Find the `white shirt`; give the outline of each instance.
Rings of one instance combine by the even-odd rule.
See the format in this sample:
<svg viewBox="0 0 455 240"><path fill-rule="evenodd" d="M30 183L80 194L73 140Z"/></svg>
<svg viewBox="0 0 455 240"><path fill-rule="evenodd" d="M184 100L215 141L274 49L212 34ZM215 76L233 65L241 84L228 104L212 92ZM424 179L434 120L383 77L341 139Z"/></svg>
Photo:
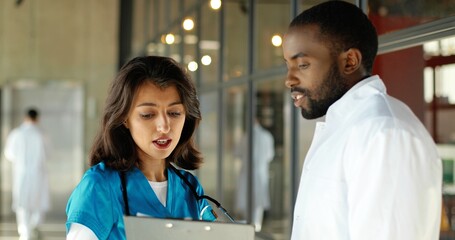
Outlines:
<svg viewBox="0 0 455 240"><path fill-rule="evenodd" d="M291 240L319 240L323 239L338 240L436 240L439 236L442 189L442 168L435 144L425 128L408 107L398 100L387 95L384 84L378 76L373 76L358 83L328 109L325 121L317 124L313 141L305 159L294 212L294 219Z"/></svg>
<svg viewBox="0 0 455 240"><path fill-rule="evenodd" d="M149 181L149 183L154 192L158 199L165 208L166 206L167 193L168 181L158 182Z"/></svg>

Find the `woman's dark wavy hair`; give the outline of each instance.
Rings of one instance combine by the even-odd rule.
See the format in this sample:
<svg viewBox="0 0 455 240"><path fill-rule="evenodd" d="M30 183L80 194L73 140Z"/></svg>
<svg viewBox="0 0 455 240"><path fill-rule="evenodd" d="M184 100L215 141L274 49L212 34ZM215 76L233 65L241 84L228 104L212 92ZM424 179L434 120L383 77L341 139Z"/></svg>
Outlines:
<svg viewBox="0 0 455 240"><path fill-rule="evenodd" d="M121 171L125 171L140 165L135 143L129 131L123 124L126 119L131 109L133 100L138 88L146 83L152 83L161 88L172 86L176 87L186 112L186 116L184 125L179 142L174 150L166 160L167 163L172 162L182 168L189 170L193 170L198 168L202 162L202 157L195 145L193 136L201 120L201 115L196 90L187 72L172 59L167 57L153 56L148 56L144 57L137 57L131 60L122 67L117 76L111 85L105 105L101 126L95 138L89 157L90 165L92 166L102 161L109 167Z"/></svg>
<svg viewBox="0 0 455 240"><path fill-rule="evenodd" d="M330 43L333 48L331 53L336 56L341 52L353 48L360 50L362 57L362 64L367 72L371 74L374 61L378 48L378 39L376 29L366 15L362 11L362 10L353 4L342 1L327 1L304 11L300 14L291 22L289 28L298 27L311 24L314 24L320 27L321 40Z"/></svg>

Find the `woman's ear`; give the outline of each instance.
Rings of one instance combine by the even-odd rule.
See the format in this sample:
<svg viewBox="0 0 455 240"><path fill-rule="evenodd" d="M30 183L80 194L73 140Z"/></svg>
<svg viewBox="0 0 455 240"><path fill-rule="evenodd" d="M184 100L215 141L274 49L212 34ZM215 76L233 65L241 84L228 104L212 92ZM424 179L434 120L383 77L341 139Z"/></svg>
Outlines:
<svg viewBox="0 0 455 240"><path fill-rule="evenodd" d="M342 59L343 63L342 68L342 72L347 75L353 74L355 72L362 66L362 56L361 51L355 48L351 48L346 51L342 53Z"/></svg>
<svg viewBox="0 0 455 240"><path fill-rule="evenodd" d="M123 124L125 127L125 128L129 129L126 119L123 123Z"/></svg>

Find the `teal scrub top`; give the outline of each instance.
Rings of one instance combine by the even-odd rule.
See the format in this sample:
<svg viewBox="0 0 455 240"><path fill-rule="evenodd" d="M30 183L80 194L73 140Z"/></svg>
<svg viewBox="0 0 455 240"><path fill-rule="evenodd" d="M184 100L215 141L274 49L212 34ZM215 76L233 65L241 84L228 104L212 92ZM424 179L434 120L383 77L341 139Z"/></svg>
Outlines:
<svg viewBox="0 0 455 240"><path fill-rule="evenodd" d="M126 239L123 220L124 210L124 203L122 195L122 187L119 172L107 167L101 162L88 170L72 193L68 201L66 210L67 216L66 228L68 233L71 223L79 223L91 229L99 239ZM214 221L216 218L210 205L205 199L197 200L185 182L171 169L167 169L168 177L168 190L165 208L158 199L145 176L138 168L134 169L126 173L127 190L130 215L146 215L158 218L169 218L188 219L210 221ZM197 178L187 171L182 170L178 170L195 188L199 196L204 194L203 189Z"/></svg>

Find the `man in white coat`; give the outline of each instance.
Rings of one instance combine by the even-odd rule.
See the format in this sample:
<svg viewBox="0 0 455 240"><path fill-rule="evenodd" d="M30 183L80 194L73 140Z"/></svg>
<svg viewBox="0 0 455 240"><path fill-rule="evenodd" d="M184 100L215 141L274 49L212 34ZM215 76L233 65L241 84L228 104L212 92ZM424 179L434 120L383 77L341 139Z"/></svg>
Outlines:
<svg viewBox="0 0 455 240"><path fill-rule="evenodd" d="M16 212L16 219L20 239L30 239L36 228L43 220L45 213L50 207L48 183L45 161L46 157L45 152L45 144L42 133L36 125L38 120L38 112L34 109L29 109L23 123L17 128L10 133L7 139L4 152L7 159L11 161L13 166L12 210Z"/></svg>
<svg viewBox="0 0 455 240"><path fill-rule="evenodd" d="M253 210L252 223L254 224L256 232L261 232L264 212L270 208L269 175L269 166L275 155L274 146L274 139L271 133L262 126L256 118L253 127L252 165L253 181ZM246 215L247 195L246 189L247 179L246 165L248 160L246 145L247 147L246 136L239 143L237 147L237 157L239 157L241 161L241 166L237 185L236 204L235 208L236 212L242 215Z"/></svg>
<svg viewBox="0 0 455 240"><path fill-rule="evenodd" d="M342 1L328 1L304 11L292 21L283 41L283 52L288 71L285 84L290 90L295 106L301 109L302 116L307 119L315 119L325 116L325 121L317 123L313 141L305 159L295 206L291 240L325 240L439 240L442 188L442 165L433 140L421 122L405 104L387 94L385 86L380 77L371 73L378 46L378 40L376 30L365 14L355 5Z"/></svg>

